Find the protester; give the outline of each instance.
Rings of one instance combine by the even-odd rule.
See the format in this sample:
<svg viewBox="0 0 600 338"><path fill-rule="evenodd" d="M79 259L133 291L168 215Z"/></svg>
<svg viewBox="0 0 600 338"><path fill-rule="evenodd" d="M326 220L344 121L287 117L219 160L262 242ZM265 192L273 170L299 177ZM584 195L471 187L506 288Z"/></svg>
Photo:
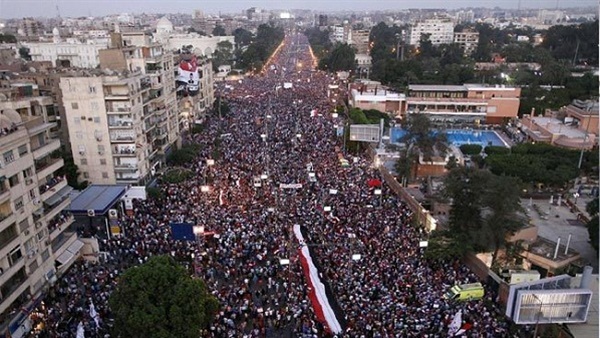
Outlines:
<svg viewBox="0 0 600 338"><path fill-rule="evenodd" d="M305 35L287 34L282 47L265 66L262 74L218 85L217 91L228 103L231 111L220 118L209 119L203 133L185 136L184 143L201 145L197 160L185 166L196 176L181 184L160 183L163 197L157 200L134 201L134 215L121 218L127 236L100 240L101 250L107 254L96 263L78 261L52 289L46 301L45 329L37 334L41 337L73 337L81 322L87 337L109 337L112 315L106 301L117 285L117 278L126 268L143 263L153 255L171 255L206 281L208 288L219 299L220 309L213 322L200 337L323 337L328 330L318 321L308 296L309 290L299 260L299 244L292 231L294 224L305 226L310 235L306 245L311 245L322 269L322 278L329 283L347 321L347 328L339 337L447 337L449 325L457 311L462 310L464 320L472 324L465 337L507 337L507 324L481 301L458 303L441 299L451 285L475 281L474 275L458 262L433 263L425 260L418 242L425 236L421 228L413 226L412 211L384 185L381 197L366 181L380 178L365 156L353 158L342 152L342 138L336 136L336 126L345 124L342 118L331 115L337 102L327 96L328 84L343 84L335 76L312 69L313 61ZM173 241L169 226L170 222L187 222L204 226L205 232L215 233L198 242ZM341 166L338 156L345 156L351 165L346 168ZM89 310L92 303L98 316L94 319ZM361 260L351 260L352 254L361 254ZM280 259L290 259L289 265L280 265ZM208 166L206 159L215 159L215 165ZM199 189L209 184L209 193Z"/></svg>

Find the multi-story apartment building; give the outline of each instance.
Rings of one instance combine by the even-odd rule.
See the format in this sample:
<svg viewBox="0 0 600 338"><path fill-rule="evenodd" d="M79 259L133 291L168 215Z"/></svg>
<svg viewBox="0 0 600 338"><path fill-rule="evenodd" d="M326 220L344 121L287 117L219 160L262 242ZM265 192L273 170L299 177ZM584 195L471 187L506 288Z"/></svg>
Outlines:
<svg viewBox="0 0 600 338"><path fill-rule="evenodd" d="M80 74L62 77L60 83L64 113L63 123L68 131L73 158L81 173L80 179L99 184L134 183L146 183L158 167L164 164L166 155L178 140L179 132L175 101L175 93L148 74L138 71L119 75L104 75Z"/></svg>
<svg viewBox="0 0 600 338"><path fill-rule="evenodd" d="M450 44L453 42L454 24L450 18L442 17L438 17L434 18L431 18L416 22L409 27L409 45L418 46L422 35L427 34L429 35L429 39L433 45Z"/></svg>
<svg viewBox="0 0 600 338"><path fill-rule="evenodd" d="M477 48L479 40L479 33L475 31L469 30L462 30L464 31L454 33L454 43L458 44L463 50L464 55L467 56L471 55Z"/></svg>
<svg viewBox="0 0 600 338"><path fill-rule="evenodd" d="M346 21L344 24L332 26L330 36L331 41L335 42L351 44L352 42L352 30L351 25L349 25Z"/></svg>
<svg viewBox="0 0 600 338"><path fill-rule="evenodd" d="M63 211L70 203L69 193L72 189L67 184L66 178L58 173L65 163L57 153L61 146L53 131L56 126L53 99L39 95L34 85L14 85L0 94L0 334L15 337L25 336L29 327L28 314L41 295L46 285L52 282L72 264L83 246L83 242L78 239L73 223L73 217Z"/></svg>
<svg viewBox="0 0 600 338"><path fill-rule="evenodd" d="M351 35L352 46L356 49L357 54L369 54L369 42L370 30L352 30Z"/></svg>
<svg viewBox="0 0 600 338"><path fill-rule="evenodd" d="M18 23L18 27L17 31L18 35L24 37L29 38L33 38L37 37L43 33L43 27L40 21L33 18L24 18Z"/></svg>

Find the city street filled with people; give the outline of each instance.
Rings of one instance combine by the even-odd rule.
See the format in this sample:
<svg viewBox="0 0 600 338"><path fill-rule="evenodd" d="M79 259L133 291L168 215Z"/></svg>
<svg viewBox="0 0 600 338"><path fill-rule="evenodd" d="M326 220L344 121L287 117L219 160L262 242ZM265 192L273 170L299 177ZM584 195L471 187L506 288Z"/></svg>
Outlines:
<svg viewBox="0 0 600 338"><path fill-rule="evenodd" d="M283 43L260 72L238 81L218 83L216 91L229 109L208 118L202 132L185 136L184 144L199 144L197 160L185 166L194 176L180 184L159 183L162 198L134 201L134 213L120 218L125 236L100 239L100 251L107 253L97 263L78 261L56 283L45 300L45 329L38 333L38 337L74 337L80 322L85 328L85 337L109 337L112 315L108 306L108 298L117 285L118 276L127 268L146 262L152 255L170 255L207 283L208 288L218 299L220 308L212 324L199 337L449 337L449 327L457 311L462 311L462 324L469 324L463 337L509 337L508 324L494 307L494 294L488 291L482 300L459 302L442 299L450 286L477 281L475 277L460 261L427 261L419 244L426 237L425 230L418 226L406 204L383 184L379 187L367 183L371 180L384 181L366 155L349 154L336 130L345 123L343 114L332 114L341 103L337 97L328 97L328 85L345 85L334 75L314 69L315 60L305 36L288 31ZM320 279L331 287L332 303L339 304L344 330L336 335L315 311L299 248L309 246L321 270ZM186 222L203 227L206 234L198 241L173 240L169 224L173 222ZM294 225L300 225L308 235L302 243L298 241L293 231ZM92 303L98 316L89 312ZM348 165L341 165L340 157L347 160Z"/></svg>

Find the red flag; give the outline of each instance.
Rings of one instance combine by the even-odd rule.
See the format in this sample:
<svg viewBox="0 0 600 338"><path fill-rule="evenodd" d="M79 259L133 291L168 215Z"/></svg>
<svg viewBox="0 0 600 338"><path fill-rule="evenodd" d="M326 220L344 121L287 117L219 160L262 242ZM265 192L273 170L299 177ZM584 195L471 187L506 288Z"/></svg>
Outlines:
<svg viewBox="0 0 600 338"><path fill-rule="evenodd" d="M377 187L381 187L382 183L380 180L376 179L369 179L367 182L369 188Z"/></svg>

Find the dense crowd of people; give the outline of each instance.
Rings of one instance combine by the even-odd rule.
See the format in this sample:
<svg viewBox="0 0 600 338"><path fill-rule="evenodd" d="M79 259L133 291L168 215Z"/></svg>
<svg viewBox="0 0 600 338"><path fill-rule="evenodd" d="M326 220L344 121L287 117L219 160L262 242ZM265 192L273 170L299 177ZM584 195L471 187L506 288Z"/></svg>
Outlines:
<svg viewBox="0 0 600 338"><path fill-rule="evenodd" d="M342 141L335 129L345 121L331 113L339 102L326 96L328 85L340 82L335 76L312 69L314 62L305 36L291 33L286 36L283 47L265 65L263 73L239 81L219 84L217 90L228 103L230 111L220 118L209 119L203 133L186 136L185 142L199 144L198 160L188 165L195 177L181 184L160 183L164 197L134 202L134 214L121 219L126 236L100 240L101 251L107 254L96 263L79 261L59 280L45 299L46 315L40 318L46 328L37 334L41 337L74 337L78 326L83 326L86 337L109 337L111 314L107 300L117 285L116 277L129 267L143 263L152 255L167 254L195 269L189 268L206 281L208 288L218 299L221 307L213 322L200 336L207 337L324 337L328 329L317 319L310 300L292 228L294 224L302 224L310 234L307 245L312 245L323 270L323 278L329 282L346 319L347 327L338 337L448 337L448 325L459 310L472 326L465 337L508 337L507 325L483 300L460 303L444 300L441 295L452 285L474 281L474 275L458 262L431 262L424 259L419 243L425 236L422 229L414 225L412 213L402 201L383 185L381 195L376 195L367 180L381 179L366 157L345 155L351 165L340 166ZM199 225L215 235L205 236L201 243L172 240L170 222L188 222ZM289 265L281 265L279 259L290 259ZM92 303L98 316L91 315L89 310ZM209 192L202 191L201 186L210 186ZM209 165L207 159L215 159L214 165ZM361 259L352 259L358 253Z"/></svg>

